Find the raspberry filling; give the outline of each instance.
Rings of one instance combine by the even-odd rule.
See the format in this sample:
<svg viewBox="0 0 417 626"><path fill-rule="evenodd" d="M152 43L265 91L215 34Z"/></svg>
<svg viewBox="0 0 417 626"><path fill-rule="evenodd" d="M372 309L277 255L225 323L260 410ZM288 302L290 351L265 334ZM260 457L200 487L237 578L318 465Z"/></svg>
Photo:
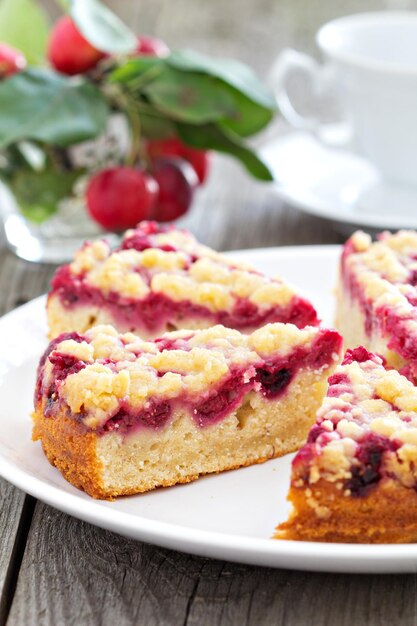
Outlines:
<svg viewBox="0 0 417 626"><path fill-rule="evenodd" d="M138 410L129 405L128 398L121 401L118 408L97 431L102 434L117 431L124 435L142 427L158 429L166 425L175 409L183 407L191 414L197 426L205 427L223 420L243 403L246 395L252 391L259 392L266 400L275 400L284 394L299 370L312 367L317 368L328 365L332 362L334 354L340 350L342 339L336 331L324 329L319 332L312 345L308 347L297 347L287 356L267 360L259 357L259 362L245 366L232 366L228 374L219 384L212 386L200 400L187 396L185 391L174 398L160 398L148 401L143 408ZM38 403L45 396L44 414L53 418L60 404L59 389L66 377L77 372L86 367L86 363L69 354L64 354L54 348L62 339L62 335L50 344L52 351L48 348L47 354L39 371L39 386ZM178 339L161 338L155 341L161 351L180 348L177 342L184 342L184 338ZM42 383L43 370L47 357L53 366L50 386L46 388ZM72 416L80 420L86 415L82 412ZM111 368L114 362L98 360ZM74 334L81 342L83 338Z"/></svg>
<svg viewBox="0 0 417 626"><path fill-rule="evenodd" d="M402 444L373 433L368 433L361 441L356 457L360 464L352 467L351 471L352 477L345 482L345 488L350 490L352 496L365 496L371 487L375 485L380 481L384 474L381 470L381 465L384 453L391 452L395 452Z"/></svg>
<svg viewBox="0 0 417 626"><path fill-rule="evenodd" d="M245 382L250 375L250 369L233 374L213 393L205 400L194 407L190 407L193 414L194 419L199 426L203 427L220 421L237 408L242 402L244 395L256 387L256 382L253 373L249 381Z"/></svg>
<svg viewBox="0 0 417 626"><path fill-rule="evenodd" d="M38 365L34 398L35 403L40 402L43 394L45 396L45 390L43 386L43 376L45 364L47 359L51 360L51 353L58 344L66 340L73 340L79 343L86 341L86 338L75 332L69 332L67 333L63 333L49 343L48 347L43 354ZM70 373L66 365L62 360L62 368L58 363L54 363L54 368L53 372L57 380L62 380ZM71 357L73 361L74 363L74 357Z"/></svg>
<svg viewBox="0 0 417 626"><path fill-rule="evenodd" d="M52 294L58 295L64 307L70 309L79 306L91 306L107 310L115 321L121 328L130 329L142 328L151 333L163 332L169 326L175 327L178 320L196 317L206 319L211 323L242 330L248 330L273 322L293 323L300 328L310 325L318 325L318 319L314 307L305 299L295 296L286 307L277 306L260 310L247 299L241 298L237 299L231 311L212 312L209 308L194 304L187 300L175 301L161 293L149 293L144 299L126 298L116 292L112 292L105 296L101 290L87 283L82 276L74 276L71 272L69 266L64 266L57 271L52 282Z"/></svg>
<svg viewBox="0 0 417 626"><path fill-rule="evenodd" d="M171 405L167 402L162 401L158 403L150 403L150 406L146 409L138 411L134 411L127 405L120 408L118 412L103 425L102 429L102 433L114 432L117 431L126 434L133 428L137 428L141 426L156 429L162 427L168 420L172 411Z"/></svg>

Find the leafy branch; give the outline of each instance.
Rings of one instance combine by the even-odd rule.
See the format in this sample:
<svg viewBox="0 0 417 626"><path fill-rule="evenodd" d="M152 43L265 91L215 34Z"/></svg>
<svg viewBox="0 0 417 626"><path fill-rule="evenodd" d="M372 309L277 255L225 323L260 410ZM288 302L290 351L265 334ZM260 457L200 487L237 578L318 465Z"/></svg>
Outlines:
<svg viewBox="0 0 417 626"><path fill-rule="evenodd" d="M12 185L23 206L29 207L30 194L39 198L39 208L43 202L47 215L60 194L67 193L80 171L72 173L68 167L58 173L64 178L60 184L53 181L53 176L57 171L55 155L69 164L67 149L86 140L94 140L102 135L112 112L123 112L131 128L131 146L124 163L131 165L145 160L142 140L176 136L188 146L202 150L214 150L228 154L239 160L251 175L263 181L272 181L272 173L246 140L267 126L276 112L275 100L251 70L240 62L224 59L213 59L189 50L176 50L164 57L142 55L135 52L138 38L120 19L98 0L57 0L58 4L69 14L81 35L104 57L88 72L69 77L48 67L45 59L49 28L48 19L34 0L0 0L0 39L22 50L31 64L27 69L0 81L0 175ZM25 157L25 152L42 155L42 166L36 167ZM38 209L35 217L40 220L46 213ZM29 183L25 192L25 174Z"/></svg>

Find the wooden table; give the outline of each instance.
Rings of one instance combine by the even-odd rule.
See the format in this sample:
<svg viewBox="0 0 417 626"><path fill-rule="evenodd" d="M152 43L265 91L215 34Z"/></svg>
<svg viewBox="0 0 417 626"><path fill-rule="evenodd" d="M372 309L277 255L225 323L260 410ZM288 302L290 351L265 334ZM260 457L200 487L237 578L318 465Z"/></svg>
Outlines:
<svg viewBox="0 0 417 626"><path fill-rule="evenodd" d="M417 623L415 576L379 576L319 574L251 567L195 557L126 539L77 520L37 501L0 479L0 624L101 625L206 625L281 624L286 626L353 625L413 625ZM206 52L243 59L264 75L279 50L288 45L314 52L313 34L320 24L343 13L385 8L417 8L417 0L379 0L335 2L331 0L170 0L119 1L112 4L138 31L155 33L168 41L172 47L191 47ZM252 182L235 162L220 157L215 160L213 173L207 186L199 192L193 211L183 222L205 243L219 249L319 243L339 243L342 239L330 223L304 215L280 202L269 187ZM0 255L0 312L4 313L46 291L54 268L26 263L3 251ZM44 3L53 14L54 9L51 1Z"/></svg>

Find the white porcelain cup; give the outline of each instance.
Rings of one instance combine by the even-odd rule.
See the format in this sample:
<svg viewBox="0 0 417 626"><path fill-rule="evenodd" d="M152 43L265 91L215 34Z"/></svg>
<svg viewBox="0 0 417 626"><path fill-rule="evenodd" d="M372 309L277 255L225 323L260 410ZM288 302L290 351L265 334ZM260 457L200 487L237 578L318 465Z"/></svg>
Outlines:
<svg viewBox="0 0 417 626"><path fill-rule="evenodd" d="M324 58L324 65L320 64L311 57L291 49L284 50L274 66L271 77L281 112L293 127L314 132L323 140L329 142L329 136L333 137L332 143L342 145L369 159L388 181L417 185L417 12L377 12L348 16L327 23L318 31L316 40ZM307 117L298 112L288 91L289 79L298 73L304 73L312 87L312 95L336 94L343 121L342 125L329 127L316 117ZM336 129L341 132L330 135L327 131Z"/></svg>

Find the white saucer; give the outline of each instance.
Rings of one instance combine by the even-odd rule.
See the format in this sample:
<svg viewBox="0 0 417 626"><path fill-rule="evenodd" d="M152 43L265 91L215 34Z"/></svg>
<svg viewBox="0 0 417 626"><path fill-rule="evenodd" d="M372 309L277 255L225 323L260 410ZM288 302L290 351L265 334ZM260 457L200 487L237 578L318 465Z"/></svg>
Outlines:
<svg viewBox="0 0 417 626"><path fill-rule="evenodd" d="M261 154L273 171L277 182L275 186L276 191L281 198L307 213L326 218L338 223L375 229L417 228L417 188L395 185L382 180L376 169L367 161L345 150L326 147L308 133L298 132L291 132L267 143L261 149Z"/></svg>

